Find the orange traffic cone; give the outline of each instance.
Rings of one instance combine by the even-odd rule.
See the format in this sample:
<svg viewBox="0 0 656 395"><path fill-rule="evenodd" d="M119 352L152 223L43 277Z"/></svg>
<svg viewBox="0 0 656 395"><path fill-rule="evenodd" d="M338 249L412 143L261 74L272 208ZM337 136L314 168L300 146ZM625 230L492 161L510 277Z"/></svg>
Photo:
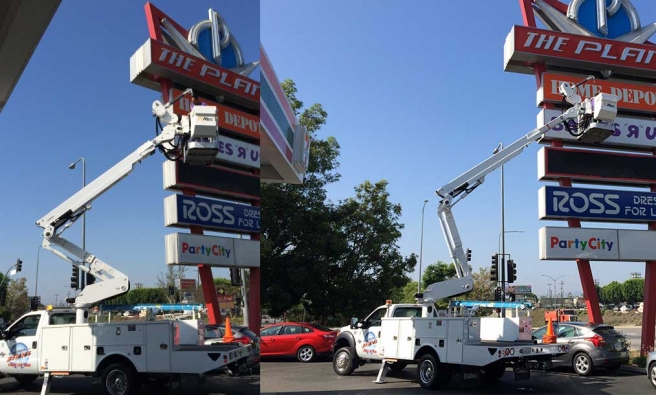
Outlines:
<svg viewBox="0 0 656 395"><path fill-rule="evenodd" d="M547 329L545 334L543 337L543 343L546 344L557 343L557 338L555 334L554 335L553 325L551 317L549 317L548 322Z"/></svg>
<svg viewBox="0 0 656 395"><path fill-rule="evenodd" d="M226 317L225 322L225 332L223 338L223 342L233 342L234 340L235 339L231 328L230 319L229 317Z"/></svg>

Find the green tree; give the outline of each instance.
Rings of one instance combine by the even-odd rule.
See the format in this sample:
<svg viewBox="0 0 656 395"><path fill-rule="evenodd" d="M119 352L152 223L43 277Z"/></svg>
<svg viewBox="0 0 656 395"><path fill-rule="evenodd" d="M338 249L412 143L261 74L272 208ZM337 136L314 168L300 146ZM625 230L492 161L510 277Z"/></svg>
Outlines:
<svg viewBox="0 0 656 395"><path fill-rule="evenodd" d="M494 291L497 286L497 282L490 280L490 271L488 267L481 267L478 272L473 272L472 275L474 284L472 291L462 296L467 300L492 301L494 300Z"/></svg>
<svg viewBox="0 0 656 395"><path fill-rule="evenodd" d="M330 316L343 314L347 317L365 314L388 299L391 291L404 285L409 281L405 273L417 262L413 254L406 259L400 255L396 244L400 236L400 205L390 202L386 180L375 183L367 181L356 188L356 197L335 204L328 200L326 187L339 180L338 165L339 145L334 137L318 138L318 131L326 123L327 114L319 103L306 108L298 98L296 86L291 80L286 80L282 86L299 121L309 133L312 141L309 165L302 184L266 183L262 185L262 239L261 244L262 282L261 286L263 306L272 316L279 316L293 308L307 314L309 319L324 321Z"/></svg>
<svg viewBox="0 0 656 395"><path fill-rule="evenodd" d="M10 280L7 289L5 305L6 311L8 315L8 320L12 321L29 311L30 306L26 282L26 278L24 277L15 280Z"/></svg>
<svg viewBox="0 0 656 395"><path fill-rule="evenodd" d="M450 279L455 278L457 273L454 262L449 264L439 261L437 263L431 264L426 267L422 276L422 284L423 290L432 283L444 281Z"/></svg>
<svg viewBox="0 0 656 395"><path fill-rule="evenodd" d="M606 301L606 303L618 304L622 302L624 298L622 294L622 284L616 281L613 281L603 287L602 292Z"/></svg>
<svg viewBox="0 0 656 395"><path fill-rule="evenodd" d="M638 278L626 280L621 286L621 290L622 296L624 301L630 304L634 304L644 300L644 287L645 283L644 279Z"/></svg>

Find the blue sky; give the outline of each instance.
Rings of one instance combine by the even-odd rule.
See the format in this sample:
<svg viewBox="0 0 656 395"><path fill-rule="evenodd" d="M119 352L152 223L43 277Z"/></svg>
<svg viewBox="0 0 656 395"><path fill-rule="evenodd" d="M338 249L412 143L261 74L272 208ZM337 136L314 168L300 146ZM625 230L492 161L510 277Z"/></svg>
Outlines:
<svg viewBox="0 0 656 395"><path fill-rule="evenodd" d="M268 0L261 3L261 39L280 79L293 78L299 90L298 97L308 105L320 102L328 113L328 122L321 132L321 137L335 136L341 145L341 181L329 189L329 197L335 201L353 196L353 187L365 180L388 180L391 200L402 204L404 229L400 245L403 254L419 253L423 201L427 198L424 227L423 264L450 260L436 213L438 201L435 191L489 156L499 143L510 144L536 127L535 78L531 75L503 72L503 48L506 37L513 25L523 25L518 1L436 1L362 0L355 2L340 0ZM581 286L575 262L540 261L538 254L538 230L544 226L566 226L565 221L538 221L538 189L546 183L537 181L537 152L541 145L534 144L505 166L506 231L523 230L506 235L506 250L517 263L518 285L531 284L536 293L543 295L553 281L543 276L562 277L565 293L580 294ZM454 208L464 245L472 250L474 270L490 264L490 256L498 250L500 230L500 171L488 175L485 184ZM644 274L644 263L610 262L591 262L593 275L603 285L613 280L624 281L635 271ZM656 9L648 0L633 0L643 26L656 21ZM619 226L583 223L590 227L623 227Z"/></svg>
<svg viewBox="0 0 656 395"><path fill-rule="evenodd" d="M80 157L86 157L87 184L154 135L150 104L160 98L158 93L130 83L129 58L148 38L144 1L114 2L110 5L67 0L62 3L0 116L0 129L5 137L5 152L0 159L0 163L5 169L0 175L3 191L0 195L0 239L4 245L0 249L0 270L4 271L20 257L23 262L23 270L32 296L35 282L37 252L42 240L41 231L35 222L82 187L81 165L70 171L67 166ZM147 286L155 286L157 274L165 272L164 235L182 230L164 227L163 199L173 193L162 188L162 164L166 158L157 153L135 167L133 173L93 203L93 208L87 213L86 232L86 249L128 275L132 284L140 282ZM219 11L240 43L247 63L259 59L259 0L183 1L159 0L152 3L186 28L208 17L209 7ZM39 292L44 303L53 302L56 293L60 301L69 292L70 264L41 249L39 263ZM62 235L74 242L81 243L81 220ZM214 277L229 277L227 269L213 269ZM196 268L189 268L188 277L196 278Z"/></svg>

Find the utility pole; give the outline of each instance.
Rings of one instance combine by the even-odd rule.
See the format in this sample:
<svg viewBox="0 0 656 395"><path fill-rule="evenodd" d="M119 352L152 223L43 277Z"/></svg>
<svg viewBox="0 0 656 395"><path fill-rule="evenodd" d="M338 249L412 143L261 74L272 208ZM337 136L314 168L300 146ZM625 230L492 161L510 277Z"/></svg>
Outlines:
<svg viewBox="0 0 656 395"><path fill-rule="evenodd" d="M561 280L561 293L560 291L561 295L561 299L562 298L564 297L563 288L564 282L565 281Z"/></svg>
<svg viewBox="0 0 656 395"><path fill-rule="evenodd" d="M549 298L553 298L551 288L551 283L548 283L548 292Z"/></svg>

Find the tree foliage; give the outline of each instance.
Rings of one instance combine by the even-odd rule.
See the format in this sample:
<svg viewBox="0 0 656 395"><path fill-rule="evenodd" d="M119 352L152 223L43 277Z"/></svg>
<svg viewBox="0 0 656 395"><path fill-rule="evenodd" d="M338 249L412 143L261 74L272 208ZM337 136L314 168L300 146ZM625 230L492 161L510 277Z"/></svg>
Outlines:
<svg viewBox="0 0 656 395"><path fill-rule="evenodd" d="M5 318L5 322L13 321L29 311L30 305L25 277L14 280L8 280L6 297L3 318Z"/></svg>
<svg viewBox="0 0 656 395"><path fill-rule="evenodd" d="M320 138L317 133L326 122L327 113L319 103L306 108L297 96L297 90L293 81L287 80L281 83L294 112L311 137L309 167L302 184L266 183L262 185L262 238L261 242L262 282L261 286L263 306L271 316L278 316L300 304L308 319L315 319L324 322L330 317L342 314L346 317L365 314L388 298L391 290L405 285L409 280L406 273L414 267L416 260L415 255L405 258L399 253L397 244L403 225L399 222L401 206L390 201L386 180L375 182L366 181L355 188L355 196L335 204L327 198L327 187L341 178L337 171L340 146L334 137Z"/></svg>
<svg viewBox="0 0 656 395"><path fill-rule="evenodd" d="M621 293L624 301L630 304L634 304L638 302L643 301L644 297L644 288L645 284L644 279L639 278L635 278L624 281L621 286Z"/></svg>
<svg viewBox="0 0 656 395"><path fill-rule="evenodd" d="M623 300L622 288L622 284L616 281L613 281L602 288L602 299L607 303L618 304L622 302Z"/></svg>
<svg viewBox="0 0 656 395"><path fill-rule="evenodd" d="M434 283L444 281L448 279L456 278L456 271L455 264L453 263L448 264L441 261L436 262L436 263L428 265L425 269L422 275L422 286L424 290L428 285Z"/></svg>

